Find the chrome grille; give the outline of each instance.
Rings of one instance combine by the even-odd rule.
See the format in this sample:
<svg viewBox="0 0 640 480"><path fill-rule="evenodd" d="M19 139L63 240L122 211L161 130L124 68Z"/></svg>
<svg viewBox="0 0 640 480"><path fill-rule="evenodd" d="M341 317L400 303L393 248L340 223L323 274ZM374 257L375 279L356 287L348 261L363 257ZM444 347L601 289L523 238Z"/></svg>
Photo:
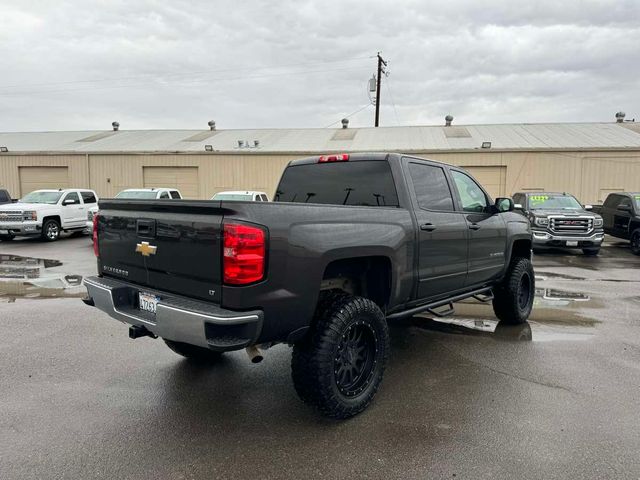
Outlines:
<svg viewBox="0 0 640 480"><path fill-rule="evenodd" d="M0 211L0 222L22 222L23 220L23 212L21 211Z"/></svg>
<svg viewBox="0 0 640 480"><path fill-rule="evenodd" d="M549 217L549 227L552 232L566 234L582 234L589 233L593 228L593 217Z"/></svg>

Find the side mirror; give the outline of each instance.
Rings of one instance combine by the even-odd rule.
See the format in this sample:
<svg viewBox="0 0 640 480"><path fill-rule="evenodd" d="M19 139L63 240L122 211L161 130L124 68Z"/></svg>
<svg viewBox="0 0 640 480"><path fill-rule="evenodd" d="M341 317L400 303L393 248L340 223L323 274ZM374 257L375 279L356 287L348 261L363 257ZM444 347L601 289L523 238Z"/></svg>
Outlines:
<svg viewBox="0 0 640 480"><path fill-rule="evenodd" d="M76 200L71 199L67 199L63 201L63 206L72 205L77 203Z"/></svg>
<svg viewBox="0 0 640 480"><path fill-rule="evenodd" d="M624 204L617 206L617 210L630 212L632 210L630 205Z"/></svg>
<svg viewBox="0 0 640 480"><path fill-rule="evenodd" d="M495 207L498 212L506 212L513 211L515 206L512 199L507 197L500 197L495 200Z"/></svg>
<svg viewBox="0 0 640 480"><path fill-rule="evenodd" d="M589 211L593 209L593 206L588 204L586 204L585 206L584 204L584 209Z"/></svg>

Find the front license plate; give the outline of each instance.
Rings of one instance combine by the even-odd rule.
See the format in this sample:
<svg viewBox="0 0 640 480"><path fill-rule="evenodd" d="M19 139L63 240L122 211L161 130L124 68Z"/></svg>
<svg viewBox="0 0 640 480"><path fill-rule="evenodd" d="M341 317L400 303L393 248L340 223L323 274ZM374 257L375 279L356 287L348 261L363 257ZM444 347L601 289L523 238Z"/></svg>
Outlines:
<svg viewBox="0 0 640 480"><path fill-rule="evenodd" d="M5 235L9 233L9 231L7 230L0 230L0 234L1 234Z"/></svg>
<svg viewBox="0 0 640 480"><path fill-rule="evenodd" d="M578 245L578 241L567 241L566 244L567 247L577 247Z"/></svg>
<svg viewBox="0 0 640 480"><path fill-rule="evenodd" d="M160 298L151 294L139 292L139 310L144 311L154 314L156 313L157 304Z"/></svg>

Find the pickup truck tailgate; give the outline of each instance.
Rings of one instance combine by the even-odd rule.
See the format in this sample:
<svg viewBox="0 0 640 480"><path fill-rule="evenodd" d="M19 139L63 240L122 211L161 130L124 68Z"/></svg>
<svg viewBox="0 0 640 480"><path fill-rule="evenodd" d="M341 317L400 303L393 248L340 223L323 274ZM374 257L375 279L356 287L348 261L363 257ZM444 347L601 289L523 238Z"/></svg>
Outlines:
<svg viewBox="0 0 640 480"><path fill-rule="evenodd" d="M170 200L162 201L107 200L100 202L98 239L100 255L100 273L144 286L177 294L217 302L221 302L221 232L223 215L219 202L210 202Z"/></svg>

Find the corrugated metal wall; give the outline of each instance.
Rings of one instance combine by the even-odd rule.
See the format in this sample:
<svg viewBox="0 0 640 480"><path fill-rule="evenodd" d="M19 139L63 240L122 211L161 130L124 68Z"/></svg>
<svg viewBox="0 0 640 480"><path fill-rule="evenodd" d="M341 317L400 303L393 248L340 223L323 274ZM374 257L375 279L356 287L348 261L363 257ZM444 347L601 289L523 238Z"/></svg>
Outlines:
<svg viewBox="0 0 640 480"><path fill-rule="evenodd" d="M124 188L142 187L144 183L144 167L194 167L198 169L198 194L200 198L209 198L218 191L236 189L265 190L271 197L286 162L305 155L252 154L248 155L226 154L141 154L25 155L0 153L0 186L9 189L14 196L25 195L20 190L19 166L68 166L70 182L73 186L94 188L102 198L113 196ZM572 192L584 203L601 203L608 192L624 190L640 191L640 151L584 152L449 152L425 153L417 155L467 167L507 167L491 169L501 176L494 181L496 190L508 195L516 191L537 189Z"/></svg>

